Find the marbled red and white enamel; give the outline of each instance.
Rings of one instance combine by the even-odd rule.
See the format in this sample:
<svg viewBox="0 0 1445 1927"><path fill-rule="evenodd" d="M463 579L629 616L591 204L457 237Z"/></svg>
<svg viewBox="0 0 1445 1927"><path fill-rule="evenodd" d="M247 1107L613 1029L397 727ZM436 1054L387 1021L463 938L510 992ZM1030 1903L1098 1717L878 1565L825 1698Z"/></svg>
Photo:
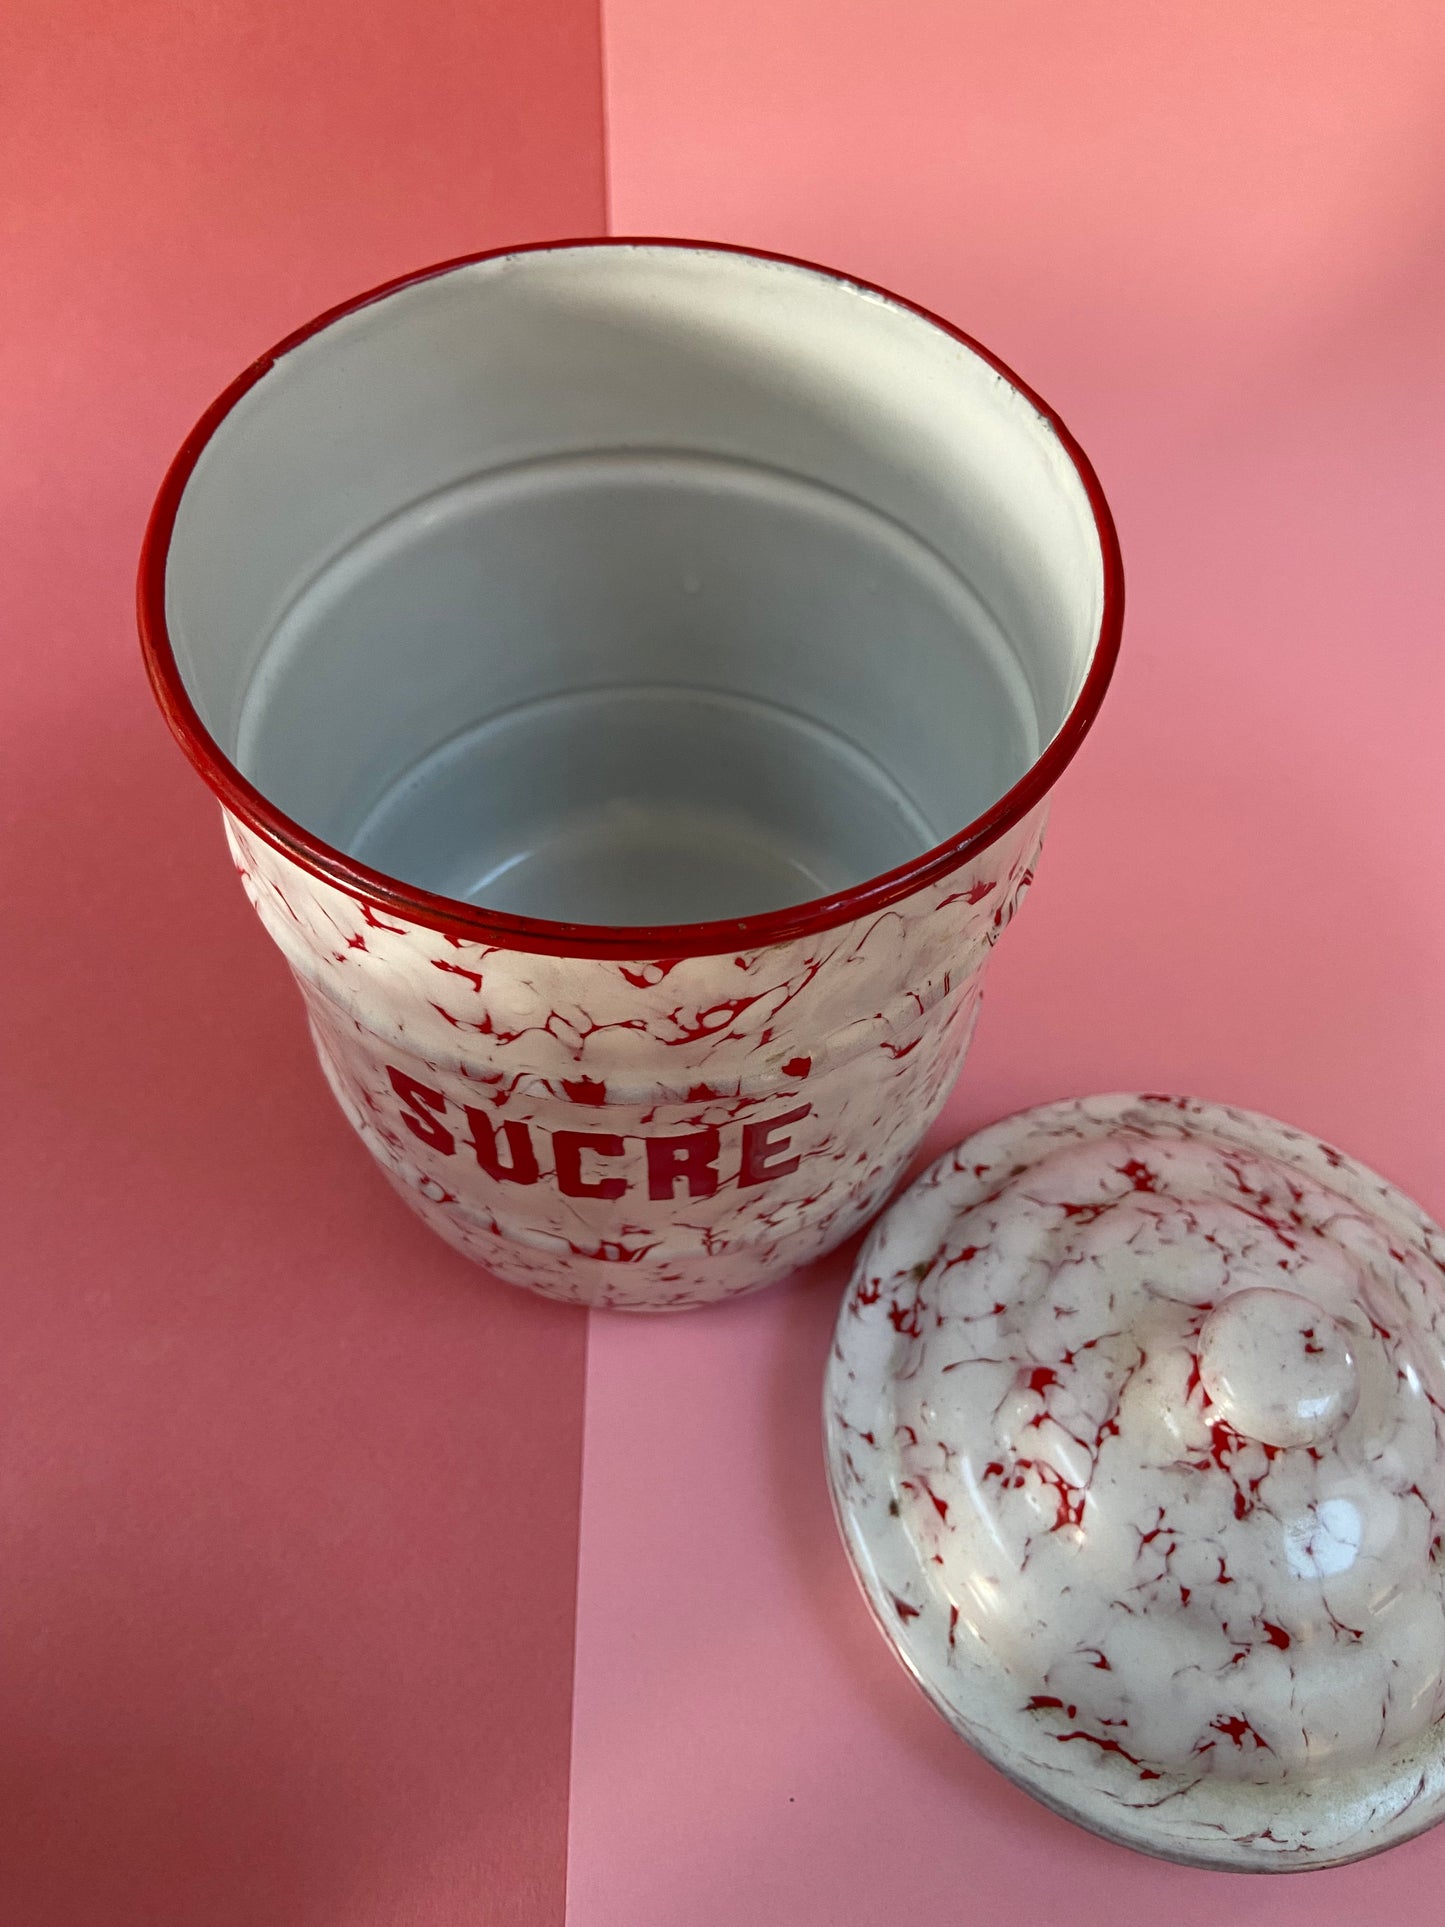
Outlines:
<svg viewBox="0 0 1445 1927"><path fill-rule="evenodd" d="M1121 1096L1060 1103L997 1124L937 1163L874 1228L840 1315L824 1400L830 1484L850 1555L881 1626L940 1711L979 1750L1043 1801L1087 1826L1142 1850L1220 1869L1285 1870L1334 1865L1407 1838L1445 1817L1445 1236L1390 1184L1332 1148L1267 1118L1187 1099Z"/></svg>
<svg viewBox="0 0 1445 1927"><path fill-rule="evenodd" d="M1048 804L1042 802L956 871L879 912L761 948L671 959L555 955L508 949L418 924L324 880L228 813L227 832L244 888L299 980L321 1062L339 1103L386 1174L431 1227L503 1279L570 1302L644 1310L680 1309L758 1289L837 1244L875 1212L948 1094L973 1034L985 961L1031 882Z"/></svg>

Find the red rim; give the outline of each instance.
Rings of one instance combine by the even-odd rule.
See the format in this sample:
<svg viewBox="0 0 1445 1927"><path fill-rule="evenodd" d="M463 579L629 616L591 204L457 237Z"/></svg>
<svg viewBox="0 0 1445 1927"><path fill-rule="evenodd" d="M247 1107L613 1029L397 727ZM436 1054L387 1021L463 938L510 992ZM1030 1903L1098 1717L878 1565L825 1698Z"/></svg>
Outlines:
<svg viewBox="0 0 1445 1927"><path fill-rule="evenodd" d="M312 873L353 896L423 926L520 951L605 958L666 958L758 948L813 934L888 907L974 858L1043 799L1075 755L1098 712L1118 658L1124 599L1122 564L1111 514L1091 463L1057 414L998 357L938 315L881 287L792 256L737 246L664 237L608 237L527 244L465 255L393 279L322 313L261 355L211 403L181 445L161 484L142 542L137 589L138 626L149 679L168 724L197 770L229 811ZM236 403L285 355L344 317L408 287L471 265L515 255L586 247L644 247L731 254L798 267L881 298L929 322L983 359L1019 392L1051 426L1084 485L1095 523L1103 564L1103 610L1095 652L1079 694L1058 733L1017 784L967 827L902 866L840 892L776 911L721 921L657 926L602 926L511 916L426 891L374 870L321 840L282 812L248 781L208 732L181 679L165 618L165 582L171 538L180 500L203 450Z"/></svg>

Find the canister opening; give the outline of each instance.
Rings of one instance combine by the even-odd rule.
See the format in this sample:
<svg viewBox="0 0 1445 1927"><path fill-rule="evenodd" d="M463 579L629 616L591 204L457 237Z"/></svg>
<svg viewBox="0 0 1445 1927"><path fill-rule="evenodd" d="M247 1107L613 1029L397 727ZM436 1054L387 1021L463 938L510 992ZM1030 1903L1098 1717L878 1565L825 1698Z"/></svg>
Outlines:
<svg viewBox="0 0 1445 1927"><path fill-rule="evenodd" d="M222 418L196 462L177 509L164 582L167 628L184 688L218 748L272 805L320 841L409 886L514 916L592 925L669 925L754 916L842 892L911 862L979 819L1037 763L1076 705L1101 636L1106 574L1094 504L1056 426L978 350L917 311L825 271L730 250L645 243L556 247L491 257L410 283L339 318L282 354Z"/></svg>

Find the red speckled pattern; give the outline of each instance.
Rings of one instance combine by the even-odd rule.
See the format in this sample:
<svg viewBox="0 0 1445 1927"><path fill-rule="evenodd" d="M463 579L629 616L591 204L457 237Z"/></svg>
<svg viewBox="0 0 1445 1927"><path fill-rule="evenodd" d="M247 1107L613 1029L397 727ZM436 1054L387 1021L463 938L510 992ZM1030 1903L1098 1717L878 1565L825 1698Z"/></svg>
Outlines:
<svg viewBox="0 0 1445 1927"><path fill-rule="evenodd" d="M677 1310L757 1289L838 1244L873 1214L933 1120L956 1077L974 1030L985 963L1031 882L1047 811L1042 804L959 871L880 913L766 949L663 961L548 956L504 949L411 924L312 875L253 831L227 818L230 843L245 889L303 988L317 1051L339 1104L389 1179L433 1229L502 1278L570 1302L638 1310Z"/></svg>
<svg viewBox="0 0 1445 1927"><path fill-rule="evenodd" d="M1254 1114L1165 1096L1072 1101L1023 1114L968 1139L900 1197L870 1237L839 1319L826 1397L830 1481L849 1549L879 1621L943 1714L990 1758L1052 1806L1129 1844L1207 1865L1242 1869L1334 1864L1407 1837L1445 1817L1445 1361L1445 1236L1393 1187L1328 1145Z"/></svg>

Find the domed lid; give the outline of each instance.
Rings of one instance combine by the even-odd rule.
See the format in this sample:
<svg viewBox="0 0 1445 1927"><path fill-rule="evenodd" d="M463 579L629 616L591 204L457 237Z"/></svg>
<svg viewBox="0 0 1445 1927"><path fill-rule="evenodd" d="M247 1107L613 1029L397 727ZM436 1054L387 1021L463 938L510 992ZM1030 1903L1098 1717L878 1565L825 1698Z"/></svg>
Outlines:
<svg viewBox="0 0 1445 1927"><path fill-rule="evenodd" d="M1181 1098L1115 1096L1053 1104L995 1125L944 1157L889 1209L866 1244L839 1318L825 1401L830 1482L849 1554L883 1629L928 1695L964 1738L1037 1797L1090 1828L1150 1852L1217 1868L1281 1870L1337 1864L1409 1837L1445 1816L1445 1236L1389 1183L1307 1135L1256 1115Z"/></svg>

